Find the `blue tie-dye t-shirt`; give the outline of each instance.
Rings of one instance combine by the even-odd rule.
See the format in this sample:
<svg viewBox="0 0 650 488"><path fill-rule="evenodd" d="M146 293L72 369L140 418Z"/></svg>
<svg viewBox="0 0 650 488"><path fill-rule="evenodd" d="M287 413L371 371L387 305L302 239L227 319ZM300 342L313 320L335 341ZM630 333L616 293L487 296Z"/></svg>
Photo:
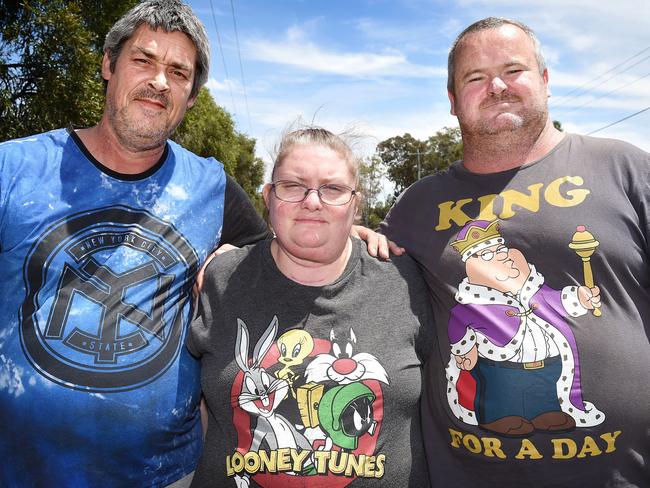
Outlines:
<svg viewBox="0 0 650 488"><path fill-rule="evenodd" d="M93 159L73 132L59 130L0 144L0 291L0 486L25 486L124 487L165 486L193 470L201 448L201 430L197 406L200 393L198 363L183 346L191 308L191 285L200 263L219 241L222 227L226 178L222 165L215 160L201 158L169 141L161 160L146 173L129 177L112 172Z"/></svg>

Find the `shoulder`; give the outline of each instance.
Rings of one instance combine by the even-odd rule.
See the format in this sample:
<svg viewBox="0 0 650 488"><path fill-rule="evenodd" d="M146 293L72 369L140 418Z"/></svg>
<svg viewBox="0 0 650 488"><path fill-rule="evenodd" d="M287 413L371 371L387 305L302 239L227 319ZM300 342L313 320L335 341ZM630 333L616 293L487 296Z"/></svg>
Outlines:
<svg viewBox="0 0 650 488"><path fill-rule="evenodd" d="M265 248L269 244L266 240L261 242L228 251L218 255L209 263L205 270L205 276L204 278L206 286L211 286L210 284L217 286L221 283L228 282L231 277L235 276L239 279L247 275L249 278L252 271L260 268L261 262L264 258Z"/></svg>
<svg viewBox="0 0 650 488"><path fill-rule="evenodd" d="M8 155L14 156L18 154L29 155L36 155L53 151L61 148L71 139L66 129L57 129L55 130L26 137L7 141L0 143L0 157L4 158Z"/></svg>
<svg viewBox="0 0 650 488"><path fill-rule="evenodd" d="M372 274L374 278L391 280L394 283L401 281L407 284L412 284L419 285L424 283L421 271L416 261L407 254L400 256L391 255L390 260L384 260L368 255L365 243L360 241L355 243L359 248L360 261L366 274Z"/></svg>
<svg viewBox="0 0 650 488"><path fill-rule="evenodd" d="M48 174L52 171L56 171L57 165L60 165L70 144L75 144L65 128L56 130L27 137L8 141L0 143L0 179L3 185L7 184L16 177L26 181L32 178L39 180L43 179L43 175ZM79 153L74 149L73 154Z"/></svg>
<svg viewBox="0 0 650 488"><path fill-rule="evenodd" d="M567 134L567 141L572 150L579 150L594 155L602 157L621 158L636 158L650 160L650 153L649 153L634 145L624 141L615 139L595 137L573 134Z"/></svg>
<svg viewBox="0 0 650 488"><path fill-rule="evenodd" d="M224 171L224 167L222 163L213 157L202 157L185 148L172 140L167 141L171 153L176 158L185 160L193 164L202 166L213 171L216 170L220 172Z"/></svg>
<svg viewBox="0 0 650 488"><path fill-rule="evenodd" d="M457 179L457 167L462 163L456 162L446 169L427 176L415 182L402 192L395 202L395 206L409 202L413 202L418 200L425 196L429 196L438 189L445 189Z"/></svg>

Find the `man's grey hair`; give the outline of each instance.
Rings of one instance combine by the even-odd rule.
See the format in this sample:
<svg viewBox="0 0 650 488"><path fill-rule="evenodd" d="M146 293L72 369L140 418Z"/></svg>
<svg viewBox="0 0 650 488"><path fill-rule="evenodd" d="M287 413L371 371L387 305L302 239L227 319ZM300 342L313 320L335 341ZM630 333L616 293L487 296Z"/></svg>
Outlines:
<svg viewBox="0 0 650 488"><path fill-rule="evenodd" d="M110 71L114 71L117 60L124 44L142 24L146 24L153 30L160 28L167 32L179 31L187 35L196 47L197 55L191 97L195 97L207 80L209 71L210 49L207 35L203 25L193 12L189 6L178 0L146 0L134 7L115 23L107 35L104 44L104 52L107 52L110 60Z"/></svg>
<svg viewBox="0 0 650 488"><path fill-rule="evenodd" d="M533 30L521 22L505 18L495 17L488 17L472 24L460 33L452 45L448 57L448 74L447 87L449 92L455 95L454 89L455 75L455 63L457 54L463 39L468 35L479 31L498 28L505 25L512 25L519 28L526 33L531 40L533 44L537 63L540 74L543 74L546 68L545 60L542 52L541 45Z"/></svg>

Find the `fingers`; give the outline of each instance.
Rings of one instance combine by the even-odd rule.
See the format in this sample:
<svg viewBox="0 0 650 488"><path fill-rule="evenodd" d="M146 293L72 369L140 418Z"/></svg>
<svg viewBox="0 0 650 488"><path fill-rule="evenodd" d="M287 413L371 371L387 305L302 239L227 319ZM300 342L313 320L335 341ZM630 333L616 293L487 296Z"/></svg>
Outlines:
<svg viewBox="0 0 650 488"><path fill-rule="evenodd" d="M393 241L387 239L389 249L391 253L395 255L400 256L406 252L405 248L402 247L398 245Z"/></svg>
<svg viewBox="0 0 650 488"><path fill-rule="evenodd" d="M216 249L216 250L206 257L206 259L196 276L195 284L193 288L193 294L195 298L196 298L202 289L203 285L203 281L204 275L205 270L211 261L217 256L223 253L238 248L230 244L225 244Z"/></svg>
<svg viewBox="0 0 650 488"><path fill-rule="evenodd" d="M385 259L389 258L391 253L398 256L404 254L405 249L397 245L395 242L391 241L384 235L362 226L354 225L351 230L350 235L361 239L366 242L368 252L371 256Z"/></svg>
<svg viewBox="0 0 650 488"><path fill-rule="evenodd" d="M213 258L218 255L223 254L223 253L234 249L238 249L238 247L230 244L223 244L213 252L209 260L206 260L206 264Z"/></svg>

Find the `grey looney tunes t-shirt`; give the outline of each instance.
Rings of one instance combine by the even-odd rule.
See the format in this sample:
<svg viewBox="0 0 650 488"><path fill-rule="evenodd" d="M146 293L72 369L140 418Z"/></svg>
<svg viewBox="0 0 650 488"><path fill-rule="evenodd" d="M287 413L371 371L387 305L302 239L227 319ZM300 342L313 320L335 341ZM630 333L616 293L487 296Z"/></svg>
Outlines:
<svg viewBox="0 0 650 488"><path fill-rule="evenodd" d="M209 263L197 318L192 325L188 341L190 351L201 358L202 385L210 416L203 455L194 478L193 486L333 487L429 487L419 416L421 369L434 349L432 324L427 289L415 262L406 256L387 262L370 257L361 241L353 239L353 251L343 275L332 284L320 287L304 286L288 279L277 269L270 252L270 241L223 254Z"/></svg>
<svg viewBox="0 0 650 488"><path fill-rule="evenodd" d="M458 162L445 172L420 180L402 194L382 225L384 234L404 247L422 267L432 297L439 342L439 357L427 365L423 403L423 428L433 485L521 487L526 486L650 486L650 428L648 374L650 367L650 277L648 238L650 211L650 155L630 145L617 141L568 135L545 158L512 170L491 174L472 174ZM593 310L593 284L600 289L601 306Z"/></svg>

